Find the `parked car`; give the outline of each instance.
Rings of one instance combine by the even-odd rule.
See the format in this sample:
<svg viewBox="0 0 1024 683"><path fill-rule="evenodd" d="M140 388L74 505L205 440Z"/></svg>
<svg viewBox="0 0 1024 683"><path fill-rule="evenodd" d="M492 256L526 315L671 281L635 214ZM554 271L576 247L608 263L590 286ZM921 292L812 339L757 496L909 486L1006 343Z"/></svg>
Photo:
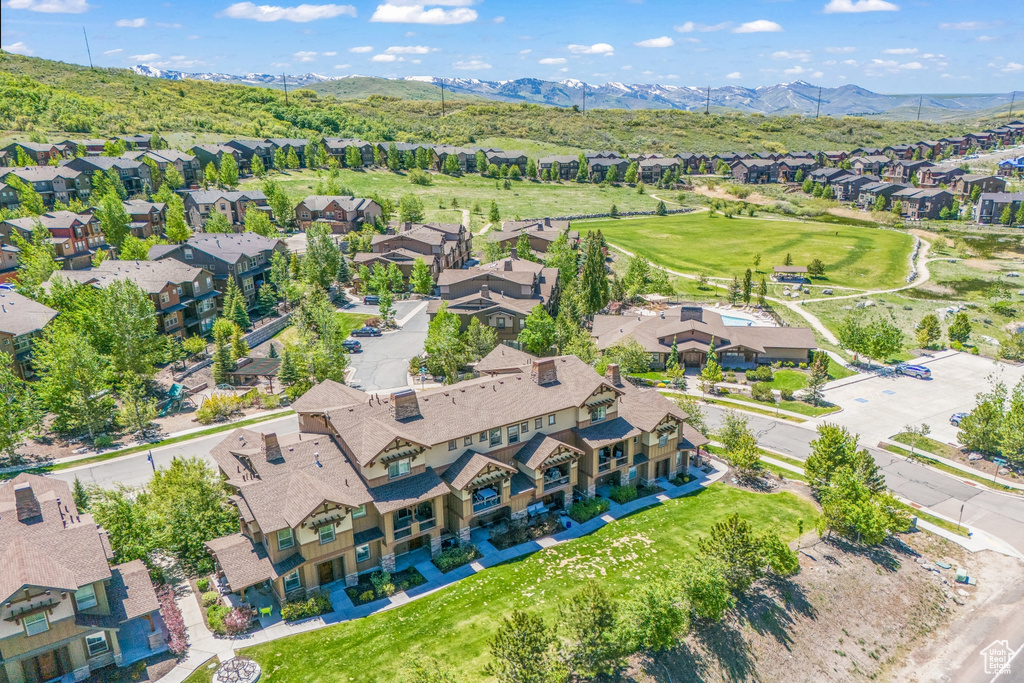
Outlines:
<svg viewBox="0 0 1024 683"><path fill-rule="evenodd" d="M367 326L351 331L351 336L356 337L377 337L382 336L382 332L378 328Z"/></svg>
<svg viewBox="0 0 1024 683"><path fill-rule="evenodd" d="M1015 278L1020 277L1020 273L1016 271L1011 271L1007 273L1006 272L1006 277L1013 278Z"/></svg>
<svg viewBox="0 0 1024 683"><path fill-rule="evenodd" d="M954 426L959 426L962 420L969 414L967 413L960 412L952 414L949 420L950 424Z"/></svg>
<svg viewBox="0 0 1024 683"><path fill-rule="evenodd" d="M363 298L364 305L379 305L380 300L379 296L373 295L368 295Z"/></svg>
<svg viewBox="0 0 1024 683"><path fill-rule="evenodd" d="M825 289L822 291L823 295L833 295L834 293L832 289Z"/></svg>
<svg viewBox="0 0 1024 683"><path fill-rule="evenodd" d="M360 342L352 339L348 339L342 342L343 348L350 353L356 353L361 352L362 348Z"/></svg>
<svg viewBox="0 0 1024 683"><path fill-rule="evenodd" d="M922 365L900 364L895 369L896 374L901 375L905 375L915 377L920 379L931 378L931 373L930 369Z"/></svg>

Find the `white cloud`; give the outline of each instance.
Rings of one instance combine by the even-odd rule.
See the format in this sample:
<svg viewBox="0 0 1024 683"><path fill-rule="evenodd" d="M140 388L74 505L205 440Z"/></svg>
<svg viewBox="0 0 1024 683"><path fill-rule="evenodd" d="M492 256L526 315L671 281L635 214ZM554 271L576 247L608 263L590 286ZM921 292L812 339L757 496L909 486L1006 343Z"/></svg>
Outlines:
<svg viewBox="0 0 1024 683"><path fill-rule="evenodd" d="M492 65L479 59L472 59L467 61L459 61L452 64L453 68L463 70L482 70L491 69Z"/></svg>
<svg viewBox="0 0 1024 683"><path fill-rule="evenodd" d="M369 45L361 45L357 47L351 47L347 50L350 52L373 52L373 46Z"/></svg>
<svg viewBox="0 0 1024 683"><path fill-rule="evenodd" d="M731 25L730 22L724 22L713 25L700 24L690 21L688 21L682 24L674 26L674 28L677 32L684 33L689 33L694 31L705 32L713 32L723 30L727 28Z"/></svg>
<svg viewBox="0 0 1024 683"><path fill-rule="evenodd" d="M630 70L634 67L631 65L626 65L621 67L622 70Z"/></svg>
<svg viewBox="0 0 1024 683"><path fill-rule="evenodd" d="M149 53L147 54L134 55L129 58L135 62L150 62L158 60L162 57L156 53Z"/></svg>
<svg viewBox="0 0 1024 683"><path fill-rule="evenodd" d="M901 65L901 69L913 70L917 70L925 68L921 63L916 61L905 63Z"/></svg>
<svg viewBox="0 0 1024 683"><path fill-rule="evenodd" d="M762 19L744 23L732 30L733 33L750 33L773 32L782 32L783 28L778 23L771 21Z"/></svg>
<svg viewBox="0 0 1024 683"><path fill-rule="evenodd" d="M123 52L123 49L119 48L115 49L114 49L103 52L104 55L110 55L117 54ZM6 49L8 48L3 48Z"/></svg>
<svg viewBox="0 0 1024 683"><path fill-rule="evenodd" d="M665 36L656 38L648 39L634 43L635 46L645 48L665 48L673 46L675 42L671 37Z"/></svg>
<svg viewBox="0 0 1024 683"><path fill-rule="evenodd" d="M521 55L526 55L531 53L533 49L524 49L519 51L520 56Z"/></svg>
<svg viewBox="0 0 1024 683"><path fill-rule="evenodd" d="M155 26L162 28L180 29L184 27L179 23L155 22Z"/></svg>
<svg viewBox="0 0 1024 683"><path fill-rule="evenodd" d="M574 54L604 54L610 56L614 54L614 49L610 44L604 43L597 43L592 45L588 45L570 44L567 49Z"/></svg>
<svg viewBox="0 0 1024 683"><path fill-rule="evenodd" d="M543 58L537 63L544 65L558 65L565 64L567 60L564 58Z"/></svg>
<svg viewBox="0 0 1024 683"><path fill-rule="evenodd" d="M799 75L809 73L811 70L799 65L783 70L786 75Z"/></svg>
<svg viewBox="0 0 1024 683"><path fill-rule="evenodd" d="M809 50L796 49L794 50L783 50L777 51L771 54L772 59L778 59L797 60L805 62L809 61L811 54Z"/></svg>
<svg viewBox="0 0 1024 683"><path fill-rule="evenodd" d="M993 36L983 35L979 35L976 39L977 42L993 42L998 40L998 38Z"/></svg>
<svg viewBox="0 0 1024 683"><path fill-rule="evenodd" d="M846 46L842 47L826 47L825 50L828 53L836 54L856 52L857 48L850 46Z"/></svg>
<svg viewBox="0 0 1024 683"><path fill-rule="evenodd" d="M395 23L406 23L446 25L469 23L475 21L478 16L477 11L463 7L447 10L437 7L427 10L422 4L406 5L391 3L378 5L371 18L370 22ZM433 2L431 4L455 4Z"/></svg>
<svg viewBox="0 0 1024 683"><path fill-rule="evenodd" d="M391 54L427 54L432 51L436 51L436 48L431 48L427 46L393 46L386 49L384 53Z"/></svg>
<svg viewBox="0 0 1024 683"><path fill-rule="evenodd" d="M416 64L421 64L423 60L419 59L413 59L412 58L411 63Z"/></svg>
<svg viewBox="0 0 1024 683"><path fill-rule="evenodd" d="M86 0L8 0L4 6L11 9L20 9L43 13L68 13L75 14L87 12L92 6L87 3Z"/></svg>
<svg viewBox="0 0 1024 683"><path fill-rule="evenodd" d="M560 68L558 71L562 73L566 73L569 71L568 67L562 67L564 68Z"/></svg>
<svg viewBox="0 0 1024 683"><path fill-rule="evenodd" d="M322 55L325 56L334 57L332 56L337 56L338 53L335 51L330 51L328 52L323 52Z"/></svg>
<svg viewBox="0 0 1024 683"><path fill-rule="evenodd" d="M916 48L893 48L891 49L885 49L882 51L884 54L901 55L908 55L917 54L919 50Z"/></svg>
<svg viewBox="0 0 1024 683"><path fill-rule="evenodd" d="M136 18L134 19L122 19L115 22L115 26L129 28L139 28L145 26L147 22L146 18Z"/></svg>
<svg viewBox="0 0 1024 683"><path fill-rule="evenodd" d="M738 80L742 78L742 74L737 71L729 73L725 77L726 79L733 80Z"/></svg>
<svg viewBox="0 0 1024 683"><path fill-rule="evenodd" d="M1001 24L1001 22L963 21L965 22L953 22L941 23L937 26L943 30L978 30L992 28Z"/></svg>
<svg viewBox="0 0 1024 683"><path fill-rule="evenodd" d="M854 66L854 67L858 66L858 62L857 61L852 59L847 59L849 60L844 60L842 63L849 66Z"/></svg>
<svg viewBox="0 0 1024 683"><path fill-rule="evenodd" d="M34 51L30 48L22 41L17 42L9 45L4 45L0 46L6 52L28 56L33 55Z"/></svg>
<svg viewBox="0 0 1024 683"><path fill-rule="evenodd" d="M1024 71L1024 64L1016 62L1008 62L1001 70L1008 73L1014 73Z"/></svg>
<svg viewBox="0 0 1024 683"><path fill-rule="evenodd" d="M395 55L387 54L377 54L372 57L370 61L377 62L393 62L398 61L402 59Z"/></svg>
<svg viewBox="0 0 1024 683"><path fill-rule="evenodd" d="M315 61L317 56L317 52L311 51L301 51L294 53L293 58L298 62L311 62Z"/></svg>
<svg viewBox="0 0 1024 683"><path fill-rule="evenodd" d="M262 22L274 22L282 20L301 23L331 18L343 15L357 16L357 9L351 5L325 4L321 5L305 4L292 7L286 7L267 5L257 5L252 2L240 2L231 5L222 12L221 16L237 19L250 19Z"/></svg>
<svg viewBox="0 0 1024 683"><path fill-rule="evenodd" d="M493 19L493 23L497 24L501 24L505 22L505 17L503 16L498 16Z"/></svg>
<svg viewBox="0 0 1024 683"><path fill-rule="evenodd" d="M333 68L338 70L350 68L351 64L338 64L340 65L335 65Z"/></svg>
<svg viewBox="0 0 1024 683"><path fill-rule="evenodd" d="M824 8L824 13L858 13L882 11L897 11L900 9L898 5L884 0L831 0Z"/></svg>

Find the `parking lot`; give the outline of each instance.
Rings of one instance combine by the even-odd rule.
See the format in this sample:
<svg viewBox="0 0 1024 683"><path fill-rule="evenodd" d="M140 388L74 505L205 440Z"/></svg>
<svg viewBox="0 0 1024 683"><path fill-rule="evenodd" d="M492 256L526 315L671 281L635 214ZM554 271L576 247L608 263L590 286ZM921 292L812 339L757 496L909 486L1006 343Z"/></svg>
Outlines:
<svg viewBox="0 0 1024 683"><path fill-rule="evenodd" d="M901 431L905 425L930 425L932 439L955 444L958 429L949 423L950 416L957 412L968 412L974 407L976 394L990 389L989 377L1001 379L1009 390L1024 377L1024 368L961 353L947 352L932 358L922 358L914 362L932 369L932 378L924 380L901 376L876 376L826 390L825 399L841 406L844 410L819 420L840 424L861 435L863 443L872 445Z"/></svg>
<svg viewBox="0 0 1024 683"><path fill-rule="evenodd" d="M413 356L422 353L429 322L425 301L410 300L395 302L396 319L403 323L401 329L386 333L380 337L367 337L359 338L363 351L349 356L350 364L355 371L349 382L365 391L371 392L407 387L408 362ZM360 302L341 309L346 312L376 315L379 311L378 306L365 306Z"/></svg>

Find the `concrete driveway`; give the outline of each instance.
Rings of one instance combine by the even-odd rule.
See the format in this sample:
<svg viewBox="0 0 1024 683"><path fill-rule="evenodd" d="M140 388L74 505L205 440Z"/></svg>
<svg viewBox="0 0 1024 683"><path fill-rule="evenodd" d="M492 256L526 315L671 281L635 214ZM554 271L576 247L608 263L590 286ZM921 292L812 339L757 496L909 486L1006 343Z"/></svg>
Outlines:
<svg viewBox="0 0 1024 683"><path fill-rule="evenodd" d="M396 318L401 324L400 330L385 333L382 337L359 337L363 351L349 356L350 365L356 370L348 382L364 391L373 392L407 387L408 362L413 357L423 352L429 321L426 310L427 301L400 301L395 304ZM368 306L358 303L341 309L346 312L378 315L379 309L375 306Z"/></svg>
<svg viewBox="0 0 1024 683"><path fill-rule="evenodd" d="M914 362L931 368L933 378L926 380L896 376L887 377L875 376L825 390L825 399L844 408L841 412L817 420L848 426L852 432L861 434L863 443L876 444L879 439L890 437L902 430L905 425L928 424L931 428L931 438L948 443L956 443L958 429L949 424L949 417L955 412L968 412L975 406L975 395L990 388L989 376L1003 380L1009 390L1024 377L1024 368L961 353L950 352L931 359L923 358Z"/></svg>

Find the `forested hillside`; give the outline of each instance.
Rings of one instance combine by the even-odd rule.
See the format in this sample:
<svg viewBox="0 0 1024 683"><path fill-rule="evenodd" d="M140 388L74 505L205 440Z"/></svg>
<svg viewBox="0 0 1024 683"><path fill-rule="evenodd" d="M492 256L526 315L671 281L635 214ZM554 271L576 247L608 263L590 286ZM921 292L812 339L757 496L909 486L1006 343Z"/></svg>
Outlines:
<svg viewBox="0 0 1024 683"><path fill-rule="evenodd" d="M937 138L983 128L993 122L967 121L945 124L881 121L850 117L839 118L771 117L756 115L687 112L674 110L593 110L586 113L537 105L460 100L446 103L447 115L442 118L440 102L373 95L361 100L342 100L308 90L290 92L287 103L283 92L264 88L187 80L179 81L145 78L125 69L96 69L0 52L0 131L7 137L34 134L58 138L63 134L98 136L130 132L177 131L256 137L328 135L373 140L425 141L466 145L485 139L529 140L563 147L632 151L745 151L814 149L818 150L847 149Z"/></svg>

